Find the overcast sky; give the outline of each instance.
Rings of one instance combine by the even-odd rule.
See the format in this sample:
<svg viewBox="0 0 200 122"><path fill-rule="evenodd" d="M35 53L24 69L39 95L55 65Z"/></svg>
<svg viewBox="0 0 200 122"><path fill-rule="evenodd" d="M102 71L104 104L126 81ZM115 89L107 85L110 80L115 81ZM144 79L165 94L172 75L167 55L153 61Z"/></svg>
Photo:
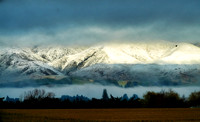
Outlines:
<svg viewBox="0 0 200 122"><path fill-rule="evenodd" d="M94 44L104 42L112 42L116 41L120 42L129 41L157 41L161 40L191 42L200 42L199 36L200 34L200 0L0 0L0 45L36 45L40 44L44 45L51 44L73 45L80 44Z"/></svg>

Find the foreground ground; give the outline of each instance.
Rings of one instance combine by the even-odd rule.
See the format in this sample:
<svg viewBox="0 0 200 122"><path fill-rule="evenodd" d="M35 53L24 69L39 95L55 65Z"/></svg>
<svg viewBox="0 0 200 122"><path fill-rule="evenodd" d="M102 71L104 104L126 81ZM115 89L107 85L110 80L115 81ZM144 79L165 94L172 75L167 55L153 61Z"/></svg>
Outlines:
<svg viewBox="0 0 200 122"><path fill-rule="evenodd" d="M1 109L0 112L0 121L6 122L9 121L25 121L23 122L32 121L87 121L134 121L141 121L145 120L158 121L173 121L171 120L178 121L200 121L200 109L187 108L169 109L165 108L159 109L150 109L147 108L143 109Z"/></svg>

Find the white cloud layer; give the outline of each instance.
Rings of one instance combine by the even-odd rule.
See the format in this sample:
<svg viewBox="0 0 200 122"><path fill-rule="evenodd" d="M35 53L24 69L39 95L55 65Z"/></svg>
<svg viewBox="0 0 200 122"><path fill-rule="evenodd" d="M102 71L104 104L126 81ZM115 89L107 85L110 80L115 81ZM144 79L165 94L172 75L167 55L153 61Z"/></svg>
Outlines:
<svg viewBox="0 0 200 122"><path fill-rule="evenodd" d="M78 95L82 95L86 96L90 98L100 98L102 97L103 89L107 89L107 91L109 95L111 94L115 97L120 97L124 95L125 93L129 96L127 97L132 97L133 94L137 94L140 98L142 98L144 94L148 91L160 92L162 90L168 91L170 89L174 90L176 92L181 96L185 95L185 97L188 97L191 92L198 91L200 90L200 88L195 86L176 87L144 87L140 86L131 88L122 88L114 86L110 86L92 85L86 84L84 85L68 85L60 87L37 87L40 89L45 89L45 91L50 92L54 92L56 95L56 97L61 97L61 95L67 95L74 96L78 94ZM24 93L25 92L35 89L36 88L29 87L25 87L27 88L1 88L0 91L0 97L6 97L7 95L10 97L18 97Z"/></svg>

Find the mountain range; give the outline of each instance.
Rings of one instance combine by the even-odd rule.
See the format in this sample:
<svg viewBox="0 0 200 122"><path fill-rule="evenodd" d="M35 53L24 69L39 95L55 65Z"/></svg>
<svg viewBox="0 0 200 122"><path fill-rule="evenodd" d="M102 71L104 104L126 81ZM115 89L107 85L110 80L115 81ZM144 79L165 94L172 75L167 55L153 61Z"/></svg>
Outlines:
<svg viewBox="0 0 200 122"><path fill-rule="evenodd" d="M140 85L148 86L155 85L163 86L164 85L198 85L200 82L200 47L195 44L160 41L159 43L138 43L126 43L122 44L114 43L80 47L76 46L51 46L43 47L45 46L23 47L6 47L0 49L0 87L9 86L43 85L66 84L72 84L95 83L106 85L111 84L124 87L130 87Z"/></svg>

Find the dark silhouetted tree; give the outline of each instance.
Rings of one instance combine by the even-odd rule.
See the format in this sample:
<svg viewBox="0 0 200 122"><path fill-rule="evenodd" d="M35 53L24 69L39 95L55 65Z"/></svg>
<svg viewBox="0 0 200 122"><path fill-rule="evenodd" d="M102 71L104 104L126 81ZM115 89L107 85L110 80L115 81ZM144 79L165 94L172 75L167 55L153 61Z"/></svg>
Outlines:
<svg viewBox="0 0 200 122"><path fill-rule="evenodd" d="M0 103L3 102L4 98L3 96L1 99L0 97Z"/></svg>
<svg viewBox="0 0 200 122"><path fill-rule="evenodd" d="M38 100L39 101L46 98L54 98L55 96L55 94L51 92L47 92L46 94L45 90L41 89L43 90L37 89L32 90L34 91L29 91L24 93L23 98L25 100Z"/></svg>
<svg viewBox="0 0 200 122"><path fill-rule="evenodd" d="M198 92L192 92L189 97L188 99L190 106L191 106L195 107L200 106L200 91Z"/></svg>
<svg viewBox="0 0 200 122"><path fill-rule="evenodd" d="M122 98L122 100L124 100L128 101L129 99L127 94L124 94Z"/></svg>
<svg viewBox="0 0 200 122"><path fill-rule="evenodd" d="M106 88L105 90L104 88L102 96L102 100L108 100L109 98L107 92Z"/></svg>
<svg viewBox="0 0 200 122"><path fill-rule="evenodd" d="M139 98L137 94L133 94L133 95L130 99L136 100L139 99Z"/></svg>
<svg viewBox="0 0 200 122"><path fill-rule="evenodd" d="M180 98L178 94L175 92L171 90L170 90L166 92L164 91L162 91L158 93L152 92L148 92L143 96L144 98L145 106L148 107L183 107L183 104L184 100Z"/></svg>

